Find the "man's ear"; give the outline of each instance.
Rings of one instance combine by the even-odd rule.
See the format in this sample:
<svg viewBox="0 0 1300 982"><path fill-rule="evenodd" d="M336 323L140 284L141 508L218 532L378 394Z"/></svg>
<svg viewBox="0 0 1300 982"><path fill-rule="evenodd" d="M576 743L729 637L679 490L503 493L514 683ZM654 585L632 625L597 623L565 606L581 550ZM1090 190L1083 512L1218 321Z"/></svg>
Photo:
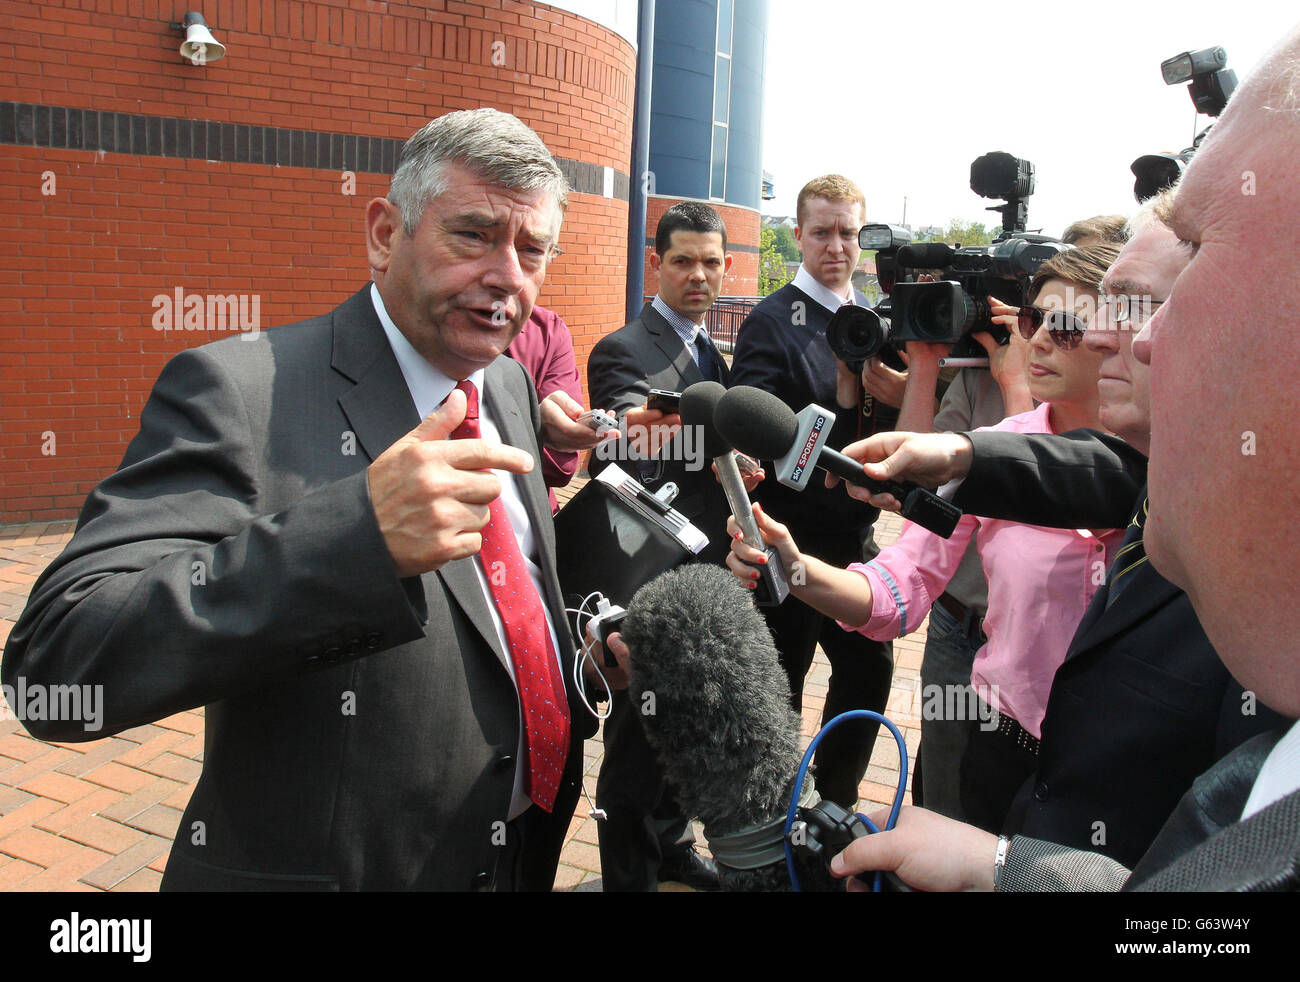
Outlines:
<svg viewBox="0 0 1300 982"><path fill-rule="evenodd" d="M366 242L369 266L373 271L386 272L390 264L396 237L402 233L402 215L400 210L385 198L373 198L366 206Z"/></svg>
<svg viewBox="0 0 1300 982"><path fill-rule="evenodd" d="M660 269L662 264L662 257L656 252L652 252L649 258L649 262L651 270L657 273Z"/></svg>
<svg viewBox="0 0 1300 982"><path fill-rule="evenodd" d="M727 253L724 257L724 274L730 271L733 261L733 254Z"/></svg>

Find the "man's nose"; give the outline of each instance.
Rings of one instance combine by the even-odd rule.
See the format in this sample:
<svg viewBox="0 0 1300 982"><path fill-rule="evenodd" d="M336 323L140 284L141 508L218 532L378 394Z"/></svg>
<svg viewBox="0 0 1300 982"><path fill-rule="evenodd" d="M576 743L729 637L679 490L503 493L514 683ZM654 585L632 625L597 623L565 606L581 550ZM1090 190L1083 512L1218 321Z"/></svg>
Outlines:
<svg viewBox="0 0 1300 982"><path fill-rule="evenodd" d="M490 263L483 277L484 284L490 287L508 294L517 294L522 290L527 280L519 260L518 254L513 244L506 244L501 246L492 253Z"/></svg>
<svg viewBox="0 0 1300 982"><path fill-rule="evenodd" d="M1110 352L1118 350L1118 333L1111 319L1107 308L1104 304L1097 312L1092 322L1085 331L1082 340L1083 345L1088 349L1095 352Z"/></svg>
<svg viewBox="0 0 1300 982"><path fill-rule="evenodd" d="M1049 352L1055 347L1055 343L1050 337L1048 322L1045 320L1043 324L1036 330L1030 341L1031 346L1043 352Z"/></svg>

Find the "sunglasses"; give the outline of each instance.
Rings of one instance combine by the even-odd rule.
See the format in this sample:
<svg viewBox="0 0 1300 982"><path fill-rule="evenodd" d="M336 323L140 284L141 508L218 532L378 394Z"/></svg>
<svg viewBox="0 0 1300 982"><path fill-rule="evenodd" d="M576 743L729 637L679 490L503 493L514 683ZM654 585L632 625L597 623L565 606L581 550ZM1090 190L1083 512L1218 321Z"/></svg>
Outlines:
<svg viewBox="0 0 1300 982"><path fill-rule="evenodd" d="M1040 327L1046 323L1050 338L1057 347L1064 350L1070 350L1078 347L1082 340L1086 327L1078 316L1059 310L1047 310L1033 306L1021 306L1017 316L1017 323L1020 334L1027 341L1032 339Z"/></svg>

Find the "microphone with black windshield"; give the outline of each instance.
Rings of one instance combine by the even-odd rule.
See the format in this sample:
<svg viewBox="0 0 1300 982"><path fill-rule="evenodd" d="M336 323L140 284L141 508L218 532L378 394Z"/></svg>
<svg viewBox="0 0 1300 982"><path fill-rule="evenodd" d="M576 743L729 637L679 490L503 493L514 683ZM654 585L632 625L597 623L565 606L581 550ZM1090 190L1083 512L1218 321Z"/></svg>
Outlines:
<svg viewBox="0 0 1300 982"><path fill-rule="evenodd" d="M735 386L725 392L715 406L714 423L719 434L735 448L760 459L773 461L776 476L779 482L798 491L806 488L814 467L821 468L842 479L877 493L889 493L902 502L902 516L944 538L950 537L963 513L959 508L919 485L892 481L876 481L865 474L861 463L824 445L835 420L835 413L813 404L796 414L777 396L751 386Z"/></svg>

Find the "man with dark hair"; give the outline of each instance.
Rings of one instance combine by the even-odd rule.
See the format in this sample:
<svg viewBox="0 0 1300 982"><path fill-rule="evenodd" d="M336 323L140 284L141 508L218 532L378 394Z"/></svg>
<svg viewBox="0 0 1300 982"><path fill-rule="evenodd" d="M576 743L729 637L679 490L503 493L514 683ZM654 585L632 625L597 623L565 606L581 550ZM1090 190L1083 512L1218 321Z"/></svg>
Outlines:
<svg viewBox="0 0 1300 982"><path fill-rule="evenodd" d="M733 257L726 253L725 225L715 210L702 202L688 201L671 206L659 220L650 267L659 277L657 294L635 319L597 343L588 361L588 387L591 401L622 418L646 402L650 388L679 391L708 378L727 385L730 370L710 340L705 325L706 313L719 294ZM606 891L654 891L657 880L680 879L692 885L716 885L716 872L694 851L688 823L663 780L661 768L647 742L635 708L623 693L616 694L604 732L605 755L598 781L597 803L609 816L599 827L602 875ZM652 490L672 480L681 490L673 504L710 538L700 561L720 562L728 550L726 499L696 441L685 440L681 431L652 460L640 460L641 476Z"/></svg>
<svg viewBox="0 0 1300 982"><path fill-rule="evenodd" d="M579 791L583 741L595 728L572 683L575 652L555 571L554 533L537 459L540 442L572 443L587 429L563 414L548 424L522 366L501 356L529 316L558 236L566 193L563 174L537 135L512 115L485 109L450 113L424 126L406 145L387 197L371 199L364 212L370 283L333 310L299 324L183 351L163 368L120 467L91 493L69 546L38 581L5 651L3 679L103 684L104 736L206 704L205 764L168 859L163 888L173 890L549 890ZM85 731L48 720L28 727L43 740L85 740Z"/></svg>
<svg viewBox="0 0 1300 982"><path fill-rule="evenodd" d="M721 245L725 254L727 239L725 225L720 215L709 205L695 201L684 201L670 207L661 218L656 228L655 255L651 257L652 268L658 269L657 258L660 264L672 246L672 234L678 231L698 233L717 232L721 237Z"/></svg>
<svg viewBox="0 0 1300 982"><path fill-rule="evenodd" d="M881 429L892 429L898 412L863 394L859 377L833 355L824 333L833 314L844 302L867 306L867 299L850 285L860 254L856 239L865 215L864 195L855 183L840 175L827 175L810 181L798 194L796 236L804 260L794 280L759 303L739 328L731 384L751 385L777 395L796 411L814 402L837 413L828 444L837 448ZM763 609L789 680L796 712L801 706L803 685L819 640L833 668L822 720L852 709L884 710L893 672L892 645L847 632L803 602L791 597L778 607ZM772 476L758 487L756 497L771 516L789 527L804 551L838 567L872 558L876 550L870 527L880 513L825 487L816 477L802 494L782 486ZM875 723L857 722L841 725L822 742L816 755L818 793L851 809L855 805L877 730Z"/></svg>
<svg viewBox="0 0 1300 982"><path fill-rule="evenodd" d="M598 341L588 360L588 389L592 402L621 418L646 403L650 388L680 392L693 383L709 378L727 385L731 373L707 334L706 314L721 291L723 277L733 262L726 250L726 229L719 214L707 204L688 200L670 207L658 221L655 252L649 257L650 269L658 274L658 293L634 320ZM697 446L678 435L651 459L639 461L645 482L652 490L671 479L681 491L673 506L693 521L711 539L703 558L720 562L727 552L725 498L706 461L686 459ZM594 463L598 469L601 459L617 448L612 443L599 448Z"/></svg>

